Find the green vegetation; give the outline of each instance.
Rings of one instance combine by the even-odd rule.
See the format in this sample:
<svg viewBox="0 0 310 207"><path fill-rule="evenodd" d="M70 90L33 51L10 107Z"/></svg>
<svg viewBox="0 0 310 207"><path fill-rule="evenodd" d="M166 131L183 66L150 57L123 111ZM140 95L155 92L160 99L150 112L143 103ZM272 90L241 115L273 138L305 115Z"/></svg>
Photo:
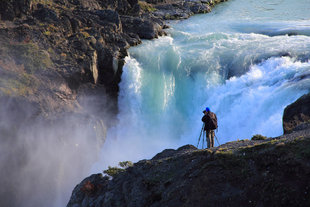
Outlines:
<svg viewBox="0 0 310 207"><path fill-rule="evenodd" d="M32 42L20 42L4 41L1 43L0 56L0 64L2 69L1 73L0 82L0 93L5 95L14 96L25 96L34 95L37 91L41 83L41 82L35 75L37 71L43 70L47 68L52 66L52 62L47 51L40 49L38 45Z"/></svg>
<svg viewBox="0 0 310 207"><path fill-rule="evenodd" d="M143 11L149 12L153 12L157 10L156 8L155 8L150 4L144 1L139 1L138 3L140 7Z"/></svg>
<svg viewBox="0 0 310 207"><path fill-rule="evenodd" d="M132 165L134 164L130 161L122 161L124 162L119 162L119 166L123 168L126 168L134 166Z"/></svg>
<svg viewBox="0 0 310 207"><path fill-rule="evenodd" d="M47 36L50 36L51 34L51 32L47 30L47 32L46 30L43 34Z"/></svg>
<svg viewBox="0 0 310 207"><path fill-rule="evenodd" d="M32 0L33 5L34 4L38 4L49 5L49 6L53 5L53 1L49 0Z"/></svg>
<svg viewBox="0 0 310 207"><path fill-rule="evenodd" d="M12 43L9 45L7 45L7 49L10 56L13 56L17 64L23 64L25 68L27 71L32 73L40 69L45 69L51 66L52 65L52 61L50 59L48 52L43 50L40 50L37 44L33 43Z"/></svg>
<svg viewBox="0 0 310 207"><path fill-rule="evenodd" d="M86 31L82 31L81 33L85 39L90 37L90 34Z"/></svg>
<svg viewBox="0 0 310 207"><path fill-rule="evenodd" d="M47 36L53 35L52 34L57 32L57 30L58 30L56 26L52 24L46 25L43 24L43 25L45 28L46 30L42 33Z"/></svg>
<svg viewBox="0 0 310 207"><path fill-rule="evenodd" d="M126 170L118 167L114 167L108 166L108 169L103 171L104 173L112 177L113 177L118 174L125 171Z"/></svg>
<svg viewBox="0 0 310 207"><path fill-rule="evenodd" d="M254 135L251 139L252 140L263 140L267 139L267 137L259 134Z"/></svg>
<svg viewBox="0 0 310 207"><path fill-rule="evenodd" d="M128 167L132 167L133 165L133 163L129 161L122 161L124 162L119 162L119 166L122 168L116 167L114 167L108 166L108 169L103 171L103 173L104 173L112 177L113 177L120 173L125 171Z"/></svg>
<svg viewBox="0 0 310 207"><path fill-rule="evenodd" d="M216 150L215 155L219 157L224 157L229 156L233 154L233 151L232 150L228 150L223 148L218 148L220 149Z"/></svg>
<svg viewBox="0 0 310 207"><path fill-rule="evenodd" d="M0 77L0 92L1 92L6 95L13 95L22 96L33 95L37 89L39 84L37 79L32 75L25 72L21 72L17 77L13 76L14 77L6 77L4 78Z"/></svg>
<svg viewBox="0 0 310 207"><path fill-rule="evenodd" d="M238 153L244 156L245 155L251 154L255 154L263 152L268 149L276 147L275 146L274 144L278 141L276 140L270 140L272 141L262 142L264 143L259 143L252 145L244 147L240 147L238 151Z"/></svg>

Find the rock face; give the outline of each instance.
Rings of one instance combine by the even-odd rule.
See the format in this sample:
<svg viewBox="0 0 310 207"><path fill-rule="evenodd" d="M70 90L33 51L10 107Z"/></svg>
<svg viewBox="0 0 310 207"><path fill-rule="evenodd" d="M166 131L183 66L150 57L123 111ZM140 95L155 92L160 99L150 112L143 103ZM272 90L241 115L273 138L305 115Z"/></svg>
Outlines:
<svg viewBox="0 0 310 207"><path fill-rule="evenodd" d="M296 101L285 108L283 116L283 125L284 133L290 133L293 131L302 129L310 125L310 93L307 94L301 97Z"/></svg>
<svg viewBox="0 0 310 207"><path fill-rule="evenodd" d="M310 128L292 134L270 139L255 141L244 140L225 144L211 150L199 150L189 145L176 150L166 150L160 153L150 160L144 160L137 163L116 175L111 180L106 176L95 174L85 179L75 187L67 207L78 207L125 206L129 207L158 206L195 206L199 207L209 206L307 206L310 201L310 191Z"/></svg>
<svg viewBox="0 0 310 207"><path fill-rule="evenodd" d="M5 1L1 1L0 4L0 16L2 20L12 20L17 17L19 18L29 13L31 8L31 0L7 0Z"/></svg>

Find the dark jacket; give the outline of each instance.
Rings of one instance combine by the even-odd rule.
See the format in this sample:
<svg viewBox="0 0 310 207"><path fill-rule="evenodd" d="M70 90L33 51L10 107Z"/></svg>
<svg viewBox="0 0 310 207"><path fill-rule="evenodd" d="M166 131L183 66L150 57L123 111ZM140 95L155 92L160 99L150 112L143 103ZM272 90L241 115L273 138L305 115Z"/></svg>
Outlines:
<svg viewBox="0 0 310 207"><path fill-rule="evenodd" d="M205 114L202 118L202 120L205 124L204 130L213 130L217 128L217 119L216 114L210 111L209 111L206 116ZM214 128L214 124L212 123L212 119L216 122L216 126Z"/></svg>

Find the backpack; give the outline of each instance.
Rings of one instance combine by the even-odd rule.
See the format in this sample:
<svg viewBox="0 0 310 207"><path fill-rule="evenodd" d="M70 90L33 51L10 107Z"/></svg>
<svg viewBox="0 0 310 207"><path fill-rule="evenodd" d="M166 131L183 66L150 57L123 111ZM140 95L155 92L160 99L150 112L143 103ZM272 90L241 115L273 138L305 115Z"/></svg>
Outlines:
<svg viewBox="0 0 310 207"><path fill-rule="evenodd" d="M217 118L215 114L211 112L212 113L209 113L208 117L209 117L207 125L207 128L211 130L214 130L218 128L217 122Z"/></svg>

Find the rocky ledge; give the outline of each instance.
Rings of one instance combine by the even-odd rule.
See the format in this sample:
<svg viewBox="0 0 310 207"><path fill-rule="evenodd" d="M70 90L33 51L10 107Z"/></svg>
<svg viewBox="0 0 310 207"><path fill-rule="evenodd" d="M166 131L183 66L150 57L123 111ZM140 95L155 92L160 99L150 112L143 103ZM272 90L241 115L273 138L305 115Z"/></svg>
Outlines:
<svg viewBox="0 0 310 207"><path fill-rule="evenodd" d="M296 128L288 134L273 138L268 138L261 136L255 136L250 140L245 140L230 142L214 148L201 150L191 145L184 146L176 150L168 149L158 154L150 160L143 160L125 169L111 168L109 173L112 177L95 174L85 179L75 187L67 207L79 207L124 206L130 207L159 206L197 206L308 206L310 202L310 125L303 125L303 128ZM310 119L302 115L310 113L305 101L309 101L309 94L302 97L285 110L284 121L288 115L293 117L304 117L303 122L308 124ZM300 126L301 121L295 126Z"/></svg>
<svg viewBox="0 0 310 207"><path fill-rule="evenodd" d="M199 150L195 147L190 145L182 147L176 150L166 150L157 155L153 159L141 161L114 176L112 180L107 176L100 174L95 174L85 179L75 187L67 207L81 207L122 206L132 207L159 206L278 206L308 206L310 201L310 128L286 136L263 140L244 140L225 144L210 150Z"/></svg>

